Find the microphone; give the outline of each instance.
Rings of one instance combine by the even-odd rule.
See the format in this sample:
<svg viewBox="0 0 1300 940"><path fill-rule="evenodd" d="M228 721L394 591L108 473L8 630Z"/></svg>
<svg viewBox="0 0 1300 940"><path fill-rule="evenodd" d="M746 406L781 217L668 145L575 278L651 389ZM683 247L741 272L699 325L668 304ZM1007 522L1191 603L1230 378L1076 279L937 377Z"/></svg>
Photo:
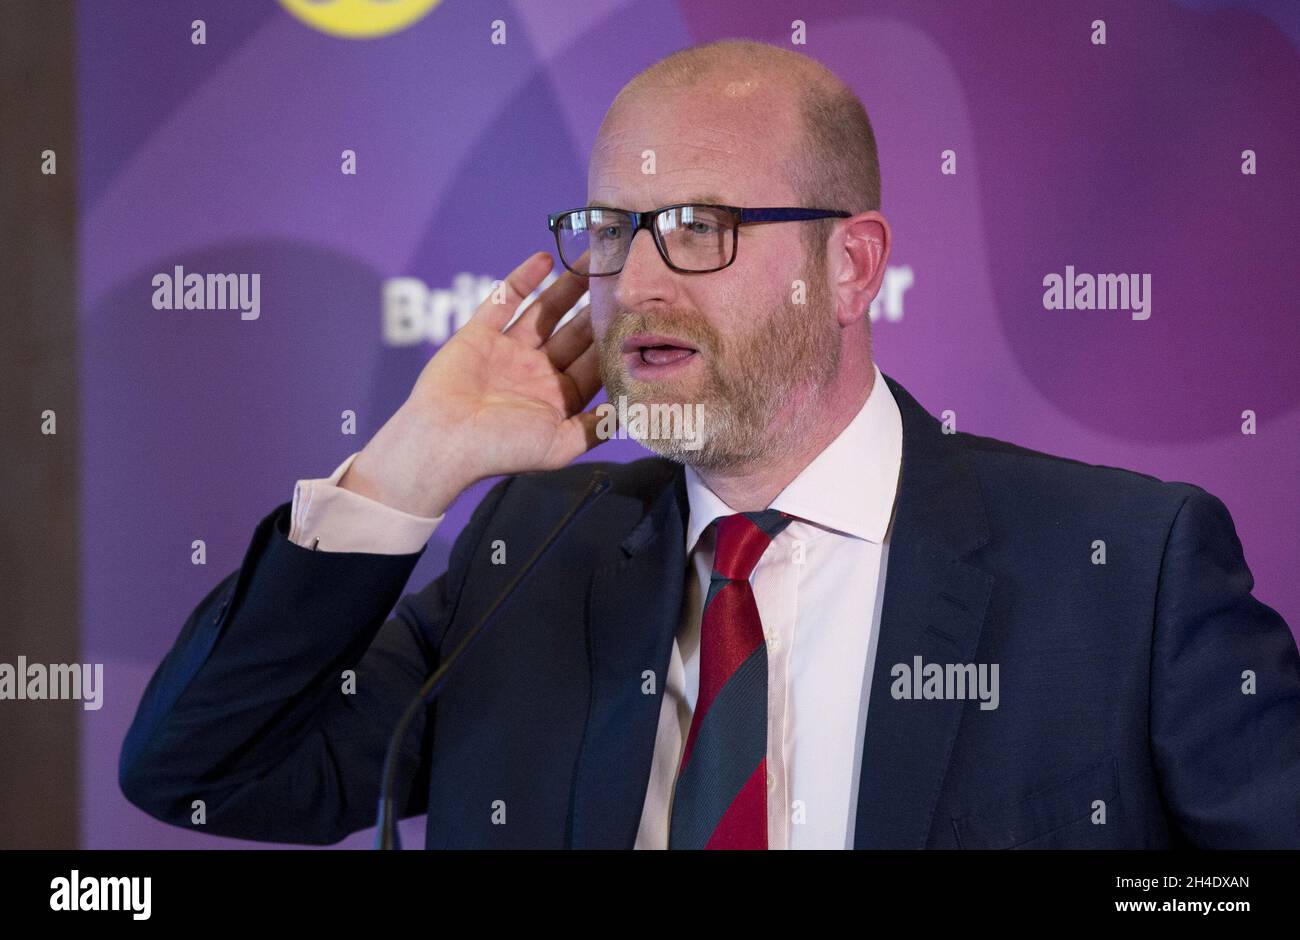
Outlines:
<svg viewBox="0 0 1300 940"><path fill-rule="evenodd" d="M383 765L377 818L376 849L400 849L400 838L397 829L397 816L393 806L393 789L395 784L397 756L402 738L420 708L432 702L442 688L446 677L459 658L577 517L612 485L605 471L596 470L580 500L557 524L543 543L531 556L480 619L423 685L407 707L395 728L387 748Z"/></svg>

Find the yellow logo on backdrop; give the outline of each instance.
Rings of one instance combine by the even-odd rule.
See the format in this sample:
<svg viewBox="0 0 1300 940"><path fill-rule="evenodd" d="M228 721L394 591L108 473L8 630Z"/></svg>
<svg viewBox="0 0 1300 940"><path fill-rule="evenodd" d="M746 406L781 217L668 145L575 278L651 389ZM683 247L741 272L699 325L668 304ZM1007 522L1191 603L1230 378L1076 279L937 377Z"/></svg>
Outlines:
<svg viewBox="0 0 1300 940"><path fill-rule="evenodd" d="M442 0L279 0L282 6L300 20L321 31L337 37L351 39L367 39L381 37L401 30L411 25L436 7Z"/></svg>

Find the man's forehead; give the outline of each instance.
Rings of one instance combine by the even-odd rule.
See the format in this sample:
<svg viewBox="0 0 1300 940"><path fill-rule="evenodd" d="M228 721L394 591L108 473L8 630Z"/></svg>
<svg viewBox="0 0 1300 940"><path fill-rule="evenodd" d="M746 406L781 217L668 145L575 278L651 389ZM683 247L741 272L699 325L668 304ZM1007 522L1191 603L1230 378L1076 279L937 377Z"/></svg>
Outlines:
<svg viewBox="0 0 1300 940"><path fill-rule="evenodd" d="M592 152L588 178L588 204L641 209L683 202L746 205L752 203L752 192L770 193L785 183L788 142L772 129L779 120L774 114L765 122L749 114L729 113L725 108L718 117L707 121L698 110L646 110L628 108L617 120L603 127ZM631 205L632 200L646 205Z"/></svg>
<svg viewBox="0 0 1300 940"><path fill-rule="evenodd" d="M670 159L681 168L697 164L706 165L723 160L733 160L763 143L759 138L763 124L731 115L712 118L679 113L669 117L653 116L641 121L630 116L612 125L602 127L592 150L592 165L615 170L630 164L637 168L647 152Z"/></svg>

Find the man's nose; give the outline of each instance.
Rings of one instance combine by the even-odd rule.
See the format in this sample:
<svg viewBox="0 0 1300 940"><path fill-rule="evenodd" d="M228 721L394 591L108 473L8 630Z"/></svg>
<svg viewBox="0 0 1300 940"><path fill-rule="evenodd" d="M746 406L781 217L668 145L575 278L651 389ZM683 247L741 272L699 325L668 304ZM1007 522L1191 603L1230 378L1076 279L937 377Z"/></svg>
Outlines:
<svg viewBox="0 0 1300 940"><path fill-rule="evenodd" d="M670 269L659 252L651 232L643 229L634 233L622 270L616 277L615 296L621 306L628 309L652 300L671 302L676 291L677 274Z"/></svg>

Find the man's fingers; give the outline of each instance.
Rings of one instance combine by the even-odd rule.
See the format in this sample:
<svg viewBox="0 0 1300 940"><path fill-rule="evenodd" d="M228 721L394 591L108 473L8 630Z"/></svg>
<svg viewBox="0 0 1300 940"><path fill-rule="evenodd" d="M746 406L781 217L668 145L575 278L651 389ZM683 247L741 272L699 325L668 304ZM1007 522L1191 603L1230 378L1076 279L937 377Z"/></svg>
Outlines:
<svg viewBox="0 0 1300 940"><path fill-rule="evenodd" d="M473 319L499 332L504 329L522 302L544 279L554 262L548 252L538 252L531 256L508 274L504 281L494 287L475 313Z"/></svg>
<svg viewBox="0 0 1300 940"><path fill-rule="evenodd" d="M577 276L567 269L533 301L506 331L507 335L536 348L545 344L559 321L587 290L587 279Z"/></svg>
<svg viewBox="0 0 1300 940"><path fill-rule="evenodd" d="M554 368L561 373L593 343L594 335L591 321L590 304L583 307L559 330L546 341L542 348Z"/></svg>
<svg viewBox="0 0 1300 940"><path fill-rule="evenodd" d="M593 342L563 373L570 381L572 402L566 402L571 413L586 407L603 385L599 370L599 354L596 346Z"/></svg>
<svg viewBox="0 0 1300 940"><path fill-rule="evenodd" d="M598 429L603 417L592 411L584 411L574 415L565 422L565 430L568 437L569 453L580 455L600 444L604 439L598 434Z"/></svg>

